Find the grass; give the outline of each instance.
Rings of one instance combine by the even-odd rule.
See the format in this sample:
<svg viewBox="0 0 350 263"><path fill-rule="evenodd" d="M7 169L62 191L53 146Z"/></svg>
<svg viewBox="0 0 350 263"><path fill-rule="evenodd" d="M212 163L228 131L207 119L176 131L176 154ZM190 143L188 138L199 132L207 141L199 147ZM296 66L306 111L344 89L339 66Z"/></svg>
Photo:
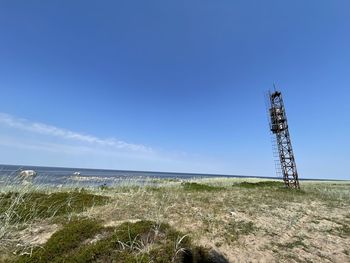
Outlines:
<svg viewBox="0 0 350 263"><path fill-rule="evenodd" d="M298 247L308 248L308 246L304 243L302 238L298 237L296 240L289 242L284 243L280 243L276 244L279 248L284 250L285 249L292 249Z"/></svg>
<svg viewBox="0 0 350 263"><path fill-rule="evenodd" d="M108 203L109 197L89 193L85 190L79 191L51 192L34 191L30 190L26 187L23 188L17 188L18 192L10 192L0 193L0 253L3 252L14 250L14 244L17 244L16 249L24 247L25 250L28 247L32 248L32 245L23 245L18 242L19 237L15 234L24 229L30 229L35 222L40 222L40 220L51 219L60 221L69 220L77 214L97 206Z"/></svg>
<svg viewBox="0 0 350 263"><path fill-rule="evenodd" d="M218 191L223 190L223 187L211 186L212 185L201 184L194 182L184 182L186 183L182 183L182 186L185 191Z"/></svg>
<svg viewBox="0 0 350 263"><path fill-rule="evenodd" d="M289 190L284 188L282 182L271 180L220 178L191 180L183 182L179 180L157 181L156 185L137 186L133 185L109 186L86 190L76 189L49 190L5 191L1 188L0 201L3 205L0 216L1 220L7 218L7 235L0 237L0 261L19 262L38 262L50 252L50 262L129 262L175 262L181 260L185 262L222 262L225 257L232 261L260 261L275 262L281 260L291 260L320 262L326 260L341 262L350 262L349 249L350 241L349 230L350 184L345 182L301 182L301 190ZM58 239L62 244L70 229L80 235L69 234L74 240L69 241L73 246L54 246ZM47 231L55 224L54 231ZM91 224L88 230L85 224ZM16 214L22 215L16 219Z"/></svg>
<svg viewBox="0 0 350 263"><path fill-rule="evenodd" d="M269 181L251 182L250 182L245 181L241 182L233 184L233 187L248 188L248 189L255 188L283 188L284 186L284 184L282 182L278 181Z"/></svg>
<svg viewBox="0 0 350 263"><path fill-rule="evenodd" d="M329 233L337 235L341 237L350 237L350 225L349 221L345 221L341 222L336 221L335 223L336 223L341 226L330 229Z"/></svg>
<svg viewBox="0 0 350 263"><path fill-rule="evenodd" d="M254 223L250 221L251 222L239 221L234 221L229 223L229 231L235 233L237 236L242 235L247 235L253 233L256 228L254 225Z"/></svg>
<svg viewBox="0 0 350 263"><path fill-rule="evenodd" d="M103 196L90 194L84 191L79 192L75 191L73 192L59 192L49 193L35 192L22 194L19 192L11 192L4 194L0 194L0 214L4 215L1 219L9 220L11 223L18 222L27 222L36 219L49 218L49 217L65 215L72 213L78 213L83 211L92 206L105 204L109 198Z"/></svg>
<svg viewBox="0 0 350 263"><path fill-rule="evenodd" d="M201 262L210 262L212 255L209 250L202 247L193 246L189 237L180 232L175 230L167 224L158 225L157 223L150 221L141 221L133 223L126 222L114 228L106 228L95 221L84 219L79 221L73 221L66 225L52 236L42 248L36 248L32 255L24 255L19 258L18 263L71 262L110 262L121 263L142 262L146 263L151 262L157 263L178 262L198 263ZM101 236L101 238L92 243L92 238Z"/></svg>
<svg viewBox="0 0 350 263"><path fill-rule="evenodd" d="M92 220L88 220L75 220L71 222L64 226L64 228L53 234L46 244L41 248L36 248L32 255L27 256L22 256L17 262L44 262L63 262L69 259L71 253L80 246L83 241L94 236L102 227L96 222Z"/></svg>
<svg viewBox="0 0 350 263"><path fill-rule="evenodd" d="M254 234L254 233L257 229L257 228L252 221L247 222L242 220L232 220L232 221L228 223L225 229L225 241L229 243L230 244L238 241L240 236L245 235Z"/></svg>

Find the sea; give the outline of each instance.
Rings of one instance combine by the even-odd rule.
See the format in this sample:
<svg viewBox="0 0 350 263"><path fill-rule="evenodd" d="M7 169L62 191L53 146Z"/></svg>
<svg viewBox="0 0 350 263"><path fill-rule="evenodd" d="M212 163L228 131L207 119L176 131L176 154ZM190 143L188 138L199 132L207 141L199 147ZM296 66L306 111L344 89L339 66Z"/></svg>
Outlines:
<svg viewBox="0 0 350 263"><path fill-rule="evenodd" d="M35 185L56 186L67 186L86 187L122 185L133 185L156 184L160 181L157 179L167 179L170 181L174 180L207 178L220 177L239 177L244 178L255 177L257 176L234 175L212 174L187 173L165 172L141 171L117 170L97 169L75 168L52 167L36 166L14 165L0 165L0 186L3 185L19 184L23 183L19 178L19 173L23 170L34 170L37 174L34 178L30 180L30 183Z"/></svg>

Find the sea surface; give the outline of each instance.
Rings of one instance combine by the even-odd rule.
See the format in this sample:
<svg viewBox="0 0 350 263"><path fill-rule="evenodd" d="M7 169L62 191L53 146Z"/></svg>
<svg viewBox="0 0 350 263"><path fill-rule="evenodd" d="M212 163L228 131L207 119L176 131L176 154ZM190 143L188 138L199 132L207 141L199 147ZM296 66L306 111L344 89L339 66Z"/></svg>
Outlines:
<svg viewBox="0 0 350 263"><path fill-rule="evenodd" d="M250 177L252 176L232 175L223 175L184 173L162 172L136 171L114 170L94 169L72 168L51 167L33 166L7 165L0 165L0 185L19 184L24 182L19 180L19 174L21 170L33 170L37 172L37 176L32 179L30 183L36 185L59 186L75 186L79 187L88 186L99 186L104 185L108 186L126 184L124 185L137 184L149 184L156 183L158 179L167 179L171 180L182 179L194 179L216 177ZM79 175L73 174L79 172Z"/></svg>

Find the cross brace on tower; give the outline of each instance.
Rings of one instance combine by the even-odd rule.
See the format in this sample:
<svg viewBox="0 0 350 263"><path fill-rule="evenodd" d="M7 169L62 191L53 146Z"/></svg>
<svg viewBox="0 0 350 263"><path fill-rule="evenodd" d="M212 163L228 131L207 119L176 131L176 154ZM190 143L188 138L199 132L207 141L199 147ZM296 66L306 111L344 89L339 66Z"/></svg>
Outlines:
<svg viewBox="0 0 350 263"><path fill-rule="evenodd" d="M269 93L270 106L269 110L270 120L270 129L272 133L276 136L276 141L278 152L279 159L285 185L290 188L300 188L298 179L298 175L290 137L288 126L287 118L283 101L281 92L277 91L272 92L274 93Z"/></svg>

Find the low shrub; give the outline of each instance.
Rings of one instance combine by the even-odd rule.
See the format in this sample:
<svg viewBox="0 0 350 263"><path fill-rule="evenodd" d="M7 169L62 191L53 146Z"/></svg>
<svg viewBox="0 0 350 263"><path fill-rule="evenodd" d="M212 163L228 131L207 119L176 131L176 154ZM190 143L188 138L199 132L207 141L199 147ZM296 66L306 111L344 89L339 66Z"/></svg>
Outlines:
<svg viewBox="0 0 350 263"><path fill-rule="evenodd" d="M54 262L69 262L71 253L80 246L83 241L89 238L91 238L102 229L102 226L95 221L86 219L81 220L76 220L72 221L64 226L64 228L54 233L44 246L40 248L35 249L31 257L21 257L18 262L31 262L35 263Z"/></svg>
<svg viewBox="0 0 350 263"><path fill-rule="evenodd" d="M72 262L76 263L97 262L132 263L136 262L145 263L151 262L158 263L167 263L171 262L178 263L203 263L228 262L222 261L224 257L217 253L215 253L206 248L193 246L189 237L171 227L167 224L158 225L151 221L141 221L134 223L126 222L114 228L107 228L92 220L83 219L79 221L73 221L66 225L52 236L42 248L36 248L31 256L27 255L22 255L17 262L21 263L44 262L63 262L67 263Z"/></svg>
<svg viewBox="0 0 350 263"><path fill-rule="evenodd" d="M283 182L275 181L269 181L251 182L247 182L246 181L242 182L233 184L233 187L248 188L283 188L284 186Z"/></svg>
<svg viewBox="0 0 350 263"><path fill-rule="evenodd" d="M193 182L184 182L186 183L182 183L184 190L189 191L219 191L224 189L223 187L211 186L212 185L201 184Z"/></svg>

